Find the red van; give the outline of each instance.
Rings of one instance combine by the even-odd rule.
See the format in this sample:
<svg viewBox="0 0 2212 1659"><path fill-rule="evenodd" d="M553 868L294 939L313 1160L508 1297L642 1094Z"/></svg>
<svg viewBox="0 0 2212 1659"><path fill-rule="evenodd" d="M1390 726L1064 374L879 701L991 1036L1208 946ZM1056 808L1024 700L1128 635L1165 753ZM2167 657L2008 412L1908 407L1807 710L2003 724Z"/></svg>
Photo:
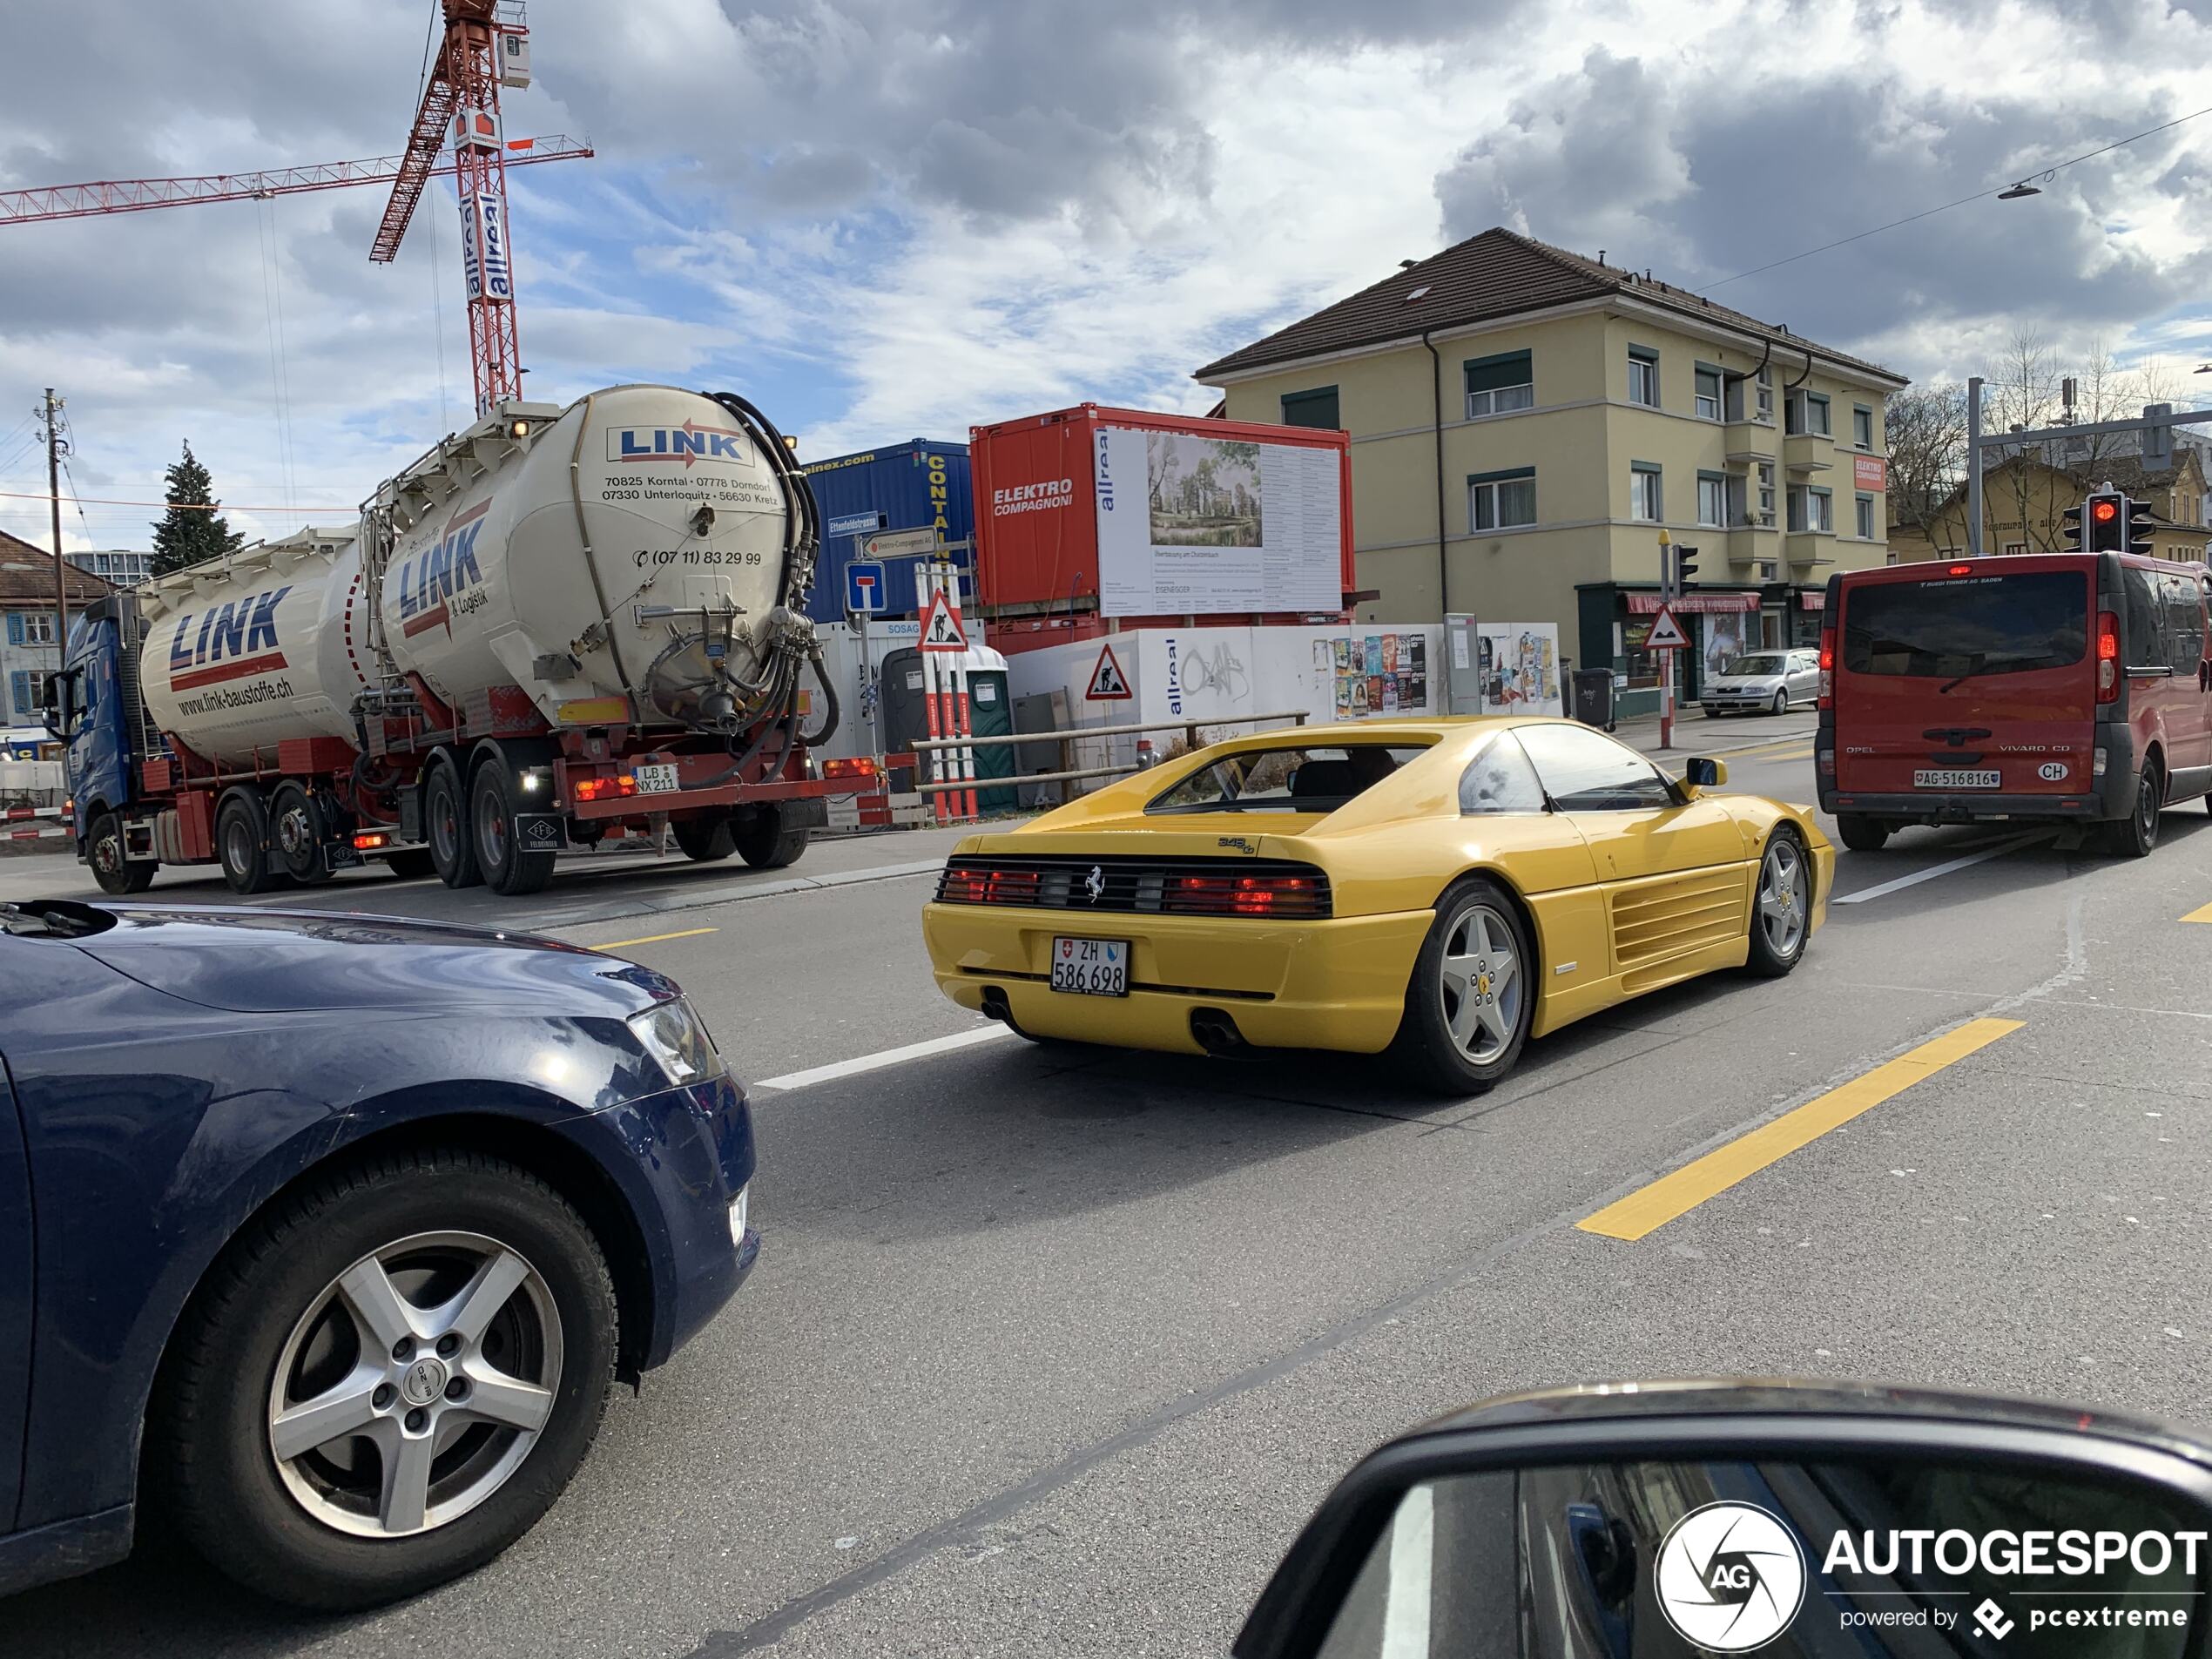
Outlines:
<svg viewBox="0 0 2212 1659"><path fill-rule="evenodd" d="M1824 601L1816 768L1820 807L1835 817L1845 846L1871 852L1903 826L2001 820L2098 823L2110 851L2141 857L2155 845L2161 807L2212 794L2212 658L2209 658L2206 568L2118 553L2064 553L1910 564L1831 577Z"/></svg>

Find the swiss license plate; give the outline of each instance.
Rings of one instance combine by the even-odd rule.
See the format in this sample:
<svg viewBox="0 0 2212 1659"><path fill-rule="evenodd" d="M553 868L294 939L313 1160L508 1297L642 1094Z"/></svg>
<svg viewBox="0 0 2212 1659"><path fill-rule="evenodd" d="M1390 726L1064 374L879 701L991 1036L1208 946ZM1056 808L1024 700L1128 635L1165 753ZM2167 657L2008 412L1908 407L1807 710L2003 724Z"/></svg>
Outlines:
<svg viewBox="0 0 2212 1659"><path fill-rule="evenodd" d="M1995 789L2001 786L2001 772L1996 769L1920 769L1913 772L1913 784L1916 788L1949 789Z"/></svg>
<svg viewBox="0 0 2212 1659"><path fill-rule="evenodd" d="M1050 987L1051 990L1091 995L1122 996L1128 995L1128 966L1130 947L1125 941L1059 936L1054 939Z"/></svg>
<svg viewBox="0 0 2212 1659"><path fill-rule="evenodd" d="M672 792L679 788L678 767L673 764L639 764L633 768L637 793Z"/></svg>

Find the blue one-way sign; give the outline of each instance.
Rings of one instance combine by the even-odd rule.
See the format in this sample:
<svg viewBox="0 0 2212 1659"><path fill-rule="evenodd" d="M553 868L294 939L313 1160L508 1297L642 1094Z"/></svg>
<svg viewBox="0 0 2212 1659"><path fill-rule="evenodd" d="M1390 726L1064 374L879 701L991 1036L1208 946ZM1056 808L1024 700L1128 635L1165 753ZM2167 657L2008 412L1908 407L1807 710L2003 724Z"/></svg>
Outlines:
<svg viewBox="0 0 2212 1659"><path fill-rule="evenodd" d="M846 609L849 614L857 616L880 613L886 609L885 597L884 565L879 562L854 561L846 564Z"/></svg>

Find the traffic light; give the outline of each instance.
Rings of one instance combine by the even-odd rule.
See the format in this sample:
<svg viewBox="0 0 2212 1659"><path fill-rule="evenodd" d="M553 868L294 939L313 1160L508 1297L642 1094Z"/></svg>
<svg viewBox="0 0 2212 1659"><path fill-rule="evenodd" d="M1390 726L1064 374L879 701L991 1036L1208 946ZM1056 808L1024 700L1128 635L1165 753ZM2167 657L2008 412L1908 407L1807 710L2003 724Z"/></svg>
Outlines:
<svg viewBox="0 0 2212 1659"><path fill-rule="evenodd" d="M2098 552L2125 550L2128 498L2117 491L2090 495L2085 503L2089 550Z"/></svg>
<svg viewBox="0 0 2212 1659"><path fill-rule="evenodd" d="M2122 541L2125 551L2148 556L2154 553L2154 515L2148 502L2128 498L2123 503L2121 516L2124 527Z"/></svg>
<svg viewBox="0 0 2212 1659"><path fill-rule="evenodd" d="M2084 545L2083 523L2085 505L2078 503L2063 509L2061 532L2067 551L2081 551Z"/></svg>
<svg viewBox="0 0 2212 1659"><path fill-rule="evenodd" d="M1675 585L1677 594L1687 590L1695 576L1697 569L1696 560L1699 550L1696 547L1684 545L1676 548L1676 577Z"/></svg>

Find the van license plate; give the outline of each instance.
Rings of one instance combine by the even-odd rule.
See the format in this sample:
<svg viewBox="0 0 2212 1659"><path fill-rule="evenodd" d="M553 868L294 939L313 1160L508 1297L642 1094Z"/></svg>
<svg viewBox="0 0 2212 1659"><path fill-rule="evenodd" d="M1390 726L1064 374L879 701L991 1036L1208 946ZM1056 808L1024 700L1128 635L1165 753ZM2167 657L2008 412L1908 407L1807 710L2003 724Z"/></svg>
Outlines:
<svg viewBox="0 0 2212 1659"><path fill-rule="evenodd" d="M1925 769L1914 771L1913 784L1916 788L1946 789L1995 789L2001 786L2001 772L1996 769Z"/></svg>
<svg viewBox="0 0 2212 1659"><path fill-rule="evenodd" d="M1128 964L1130 948L1128 941L1064 936L1056 936L1054 941L1049 988L1055 991L1092 995L1123 996L1128 995Z"/></svg>
<svg viewBox="0 0 2212 1659"><path fill-rule="evenodd" d="M678 767L672 764L639 764L633 768L637 793L674 792L679 787Z"/></svg>

